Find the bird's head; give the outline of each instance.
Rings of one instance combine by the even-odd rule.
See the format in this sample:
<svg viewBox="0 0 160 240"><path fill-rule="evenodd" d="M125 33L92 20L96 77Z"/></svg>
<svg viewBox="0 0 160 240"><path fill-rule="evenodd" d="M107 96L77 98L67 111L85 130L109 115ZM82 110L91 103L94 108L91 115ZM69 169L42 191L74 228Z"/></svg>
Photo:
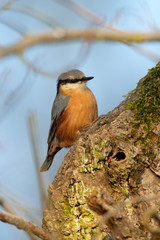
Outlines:
<svg viewBox="0 0 160 240"><path fill-rule="evenodd" d="M72 89L86 88L86 82L94 78L95 77L86 77L82 71L75 69L73 70L71 70L67 72L62 73L58 78L57 87L57 93L59 92L60 88L63 88L63 90Z"/></svg>

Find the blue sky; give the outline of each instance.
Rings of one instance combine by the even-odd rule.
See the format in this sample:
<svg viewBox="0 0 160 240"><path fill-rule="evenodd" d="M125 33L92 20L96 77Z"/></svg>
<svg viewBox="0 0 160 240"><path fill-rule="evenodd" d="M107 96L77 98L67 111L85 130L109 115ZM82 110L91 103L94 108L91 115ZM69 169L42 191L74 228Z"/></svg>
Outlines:
<svg viewBox="0 0 160 240"><path fill-rule="evenodd" d="M111 42L100 42L94 43L90 46L88 54L82 54L85 49L86 45L79 42L68 42L68 43L41 45L30 49L24 53L24 57L44 71L54 72L54 76L50 78L35 73L27 68L25 64L16 56L11 56L1 59L0 66L0 165L0 195L3 196L14 209L18 209L18 213L28 219L31 213L40 220L41 216L41 208L39 196L39 191L28 127L28 117L31 110L36 112L41 138L41 146L42 155L40 159L42 164L46 154L48 130L50 122L50 114L51 108L56 92L56 80L58 75L69 66L69 69L81 59L80 63L75 67L82 71L88 76L94 76L94 79L87 84L94 93L98 103L99 115L108 113L123 100L123 96L136 87L136 83L144 76L150 68L156 65L156 61L137 52L136 50L121 43ZM15 11L18 7L25 5L25 9L31 12L26 6L30 6L42 12L51 18L54 24L59 23L58 27L73 28L94 26L86 20L75 14L57 1L24 1L15 1L15 6L10 10L0 12L0 45L5 46L14 42L20 39L21 35L3 23L9 23L16 27L23 33L36 33L52 29L43 23L26 14ZM103 0L99 1L93 0L79 0L78 2L106 20L109 23L118 28L128 31L152 31L160 27L160 19L159 15L160 3L158 0L129 1L117 0L109 1ZM0 233L1 239L29 239L26 235L12 226L0 222ZM67 150L65 149L57 154L49 171L43 174L46 188L53 180ZM160 52L160 43L145 43L137 46L148 49L158 57ZM28 210L29 214L25 213L21 209L20 203Z"/></svg>

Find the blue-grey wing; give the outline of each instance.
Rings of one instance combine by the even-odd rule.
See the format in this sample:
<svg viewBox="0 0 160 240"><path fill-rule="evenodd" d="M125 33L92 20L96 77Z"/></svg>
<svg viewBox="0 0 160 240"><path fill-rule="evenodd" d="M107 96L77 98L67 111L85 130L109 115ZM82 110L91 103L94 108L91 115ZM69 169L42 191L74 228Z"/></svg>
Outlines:
<svg viewBox="0 0 160 240"><path fill-rule="evenodd" d="M47 140L49 147L51 143L55 136L55 133L57 125L58 119L61 115L65 109L68 104L70 98L68 97L69 96L65 97L60 94L58 94L55 99L52 107L51 116L51 123L49 131L48 140L48 142Z"/></svg>

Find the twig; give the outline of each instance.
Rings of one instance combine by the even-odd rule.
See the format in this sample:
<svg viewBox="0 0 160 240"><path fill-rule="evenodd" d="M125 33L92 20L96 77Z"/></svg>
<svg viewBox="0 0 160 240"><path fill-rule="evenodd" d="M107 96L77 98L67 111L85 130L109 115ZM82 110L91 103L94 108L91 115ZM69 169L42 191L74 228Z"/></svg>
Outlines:
<svg viewBox="0 0 160 240"><path fill-rule="evenodd" d="M0 204L3 208L3 209L9 213L13 214L17 216L17 215L8 205L5 200L1 197L0 198ZM32 233L26 232L26 233L30 238L32 240L36 240L36 238Z"/></svg>
<svg viewBox="0 0 160 240"><path fill-rule="evenodd" d="M39 10L32 7L33 6L28 6L24 4L22 4L15 2L17 3L11 4L13 5L8 5L7 9L6 7L1 10L3 10L14 11L23 13L36 19L37 19L52 28L57 27L63 28L63 26L58 22L54 19L49 17Z"/></svg>
<svg viewBox="0 0 160 240"><path fill-rule="evenodd" d="M22 229L27 232L32 233L37 236L43 239L47 240L51 240L51 238L50 234L43 229L24 219L24 218L14 215L10 213L7 213L0 211L0 220L2 221L13 225L20 229Z"/></svg>
<svg viewBox="0 0 160 240"><path fill-rule="evenodd" d="M3 2L1 7L0 8L0 15L4 10L8 10L17 0L13 0L11 1Z"/></svg>
<svg viewBox="0 0 160 240"><path fill-rule="evenodd" d="M79 3L75 2L71 0L66 1L64 0L54 0L58 3L63 4L63 6L67 6L66 7L74 12L75 12L80 16L89 21L93 24L97 25L99 27L104 27L104 28L114 32L120 33L124 33L125 32L112 25L107 23L106 19L105 19L98 15L94 13L89 9L85 7ZM159 58L156 53L146 48L141 48L143 47L138 46L132 42L128 42L124 40L120 40L122 43L133 48L138 52L141 54L150 58L156 62L159 61Z"/></svg>
<svg viewBox="0 0 160 240"><path fill-rule="evenodd" d="M68 1L62 0L53 0L59 4L63 4L61 5L65 6L72 11L85 19L94 24L100 26L108 27L107 23L106 25L106 20L103 18L99 16L94 13L89 9L85 7L79 3L76 2L71 0L66 0Z"/></svg>
<svg viewBox="0 0 160 240"><path fill-rule="evenodd" d="M41 198L41 205L43 210L44 208L44 204L46 200L46 196L45 191L43 180L39 170L40 168L39 161L40 157L42 154L40 152L41 149L40 144L40 138L39 133L38 122L36 116L37 115L33 112L30 112L28 118L28 122L30 137L32 145L33 152L34 156L35 163L37 175L40 188Z"/></svg>
<svg viewBox="0 0 160 240"><path fill-rule="evenodd" d="M8 205L5 200L1 197L0 198L0 204L3 208L3 209L9 213L14 214L16 213L8 206Z"/></svg>
<svg viewBox="0 0 160 240"><path fill-rule="evenodd" d="M19 54L29 47L32 47L38 44L62 42L67 41L87 40L94 41L124 41L141 43L144 42L151 42L160 41L160 31L150 32L129 32L131 33L125 32L113 32L100 29L89 29L69 30L55 29L54 31L42 33L42 34L29 35L25 35L21 40L14 44L10 46L4 47L0 46L0 58L2 58L6 56L15 54Z"/></svg>
<svg viewBox="0 0 160 240"><path fill-rule="evenodd" d="M32 62L29 60L27 58L24 54L19 55L22 62L30 69L37 74L39 74L46 77L50 78L54 79L53 78L57 77L57 74L58 76L60 72L64 72L68 70L69 69L73 69L77 67L79 65L84 62L84 61L87 57L91 48L91 42L85 41L84 40L81 45L77 55L76 56L72 61L67 64L58 69L57 69L53 71L45 71L41 69L43 68L34 64L37 63L38 58L37 56L37 60L32 61ZM40 56L39 58L41 58Z"/></svg>

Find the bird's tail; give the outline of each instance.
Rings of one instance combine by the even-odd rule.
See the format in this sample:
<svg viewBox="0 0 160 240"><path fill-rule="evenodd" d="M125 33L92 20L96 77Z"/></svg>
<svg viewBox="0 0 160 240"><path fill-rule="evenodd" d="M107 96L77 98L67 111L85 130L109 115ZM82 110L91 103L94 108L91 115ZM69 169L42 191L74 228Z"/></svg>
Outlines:
<svg viewBox="0 0 160 240"><path fill-rule="evenodd" d="M50 167L53 161L55 155L60 149L61 151L61 148L57 146L54 148L54 152L53 150L52 152L53 149L51 149L48 153L47 157L46 158L40 169L40 173L41 172L47 171Z"/></svg>
<svg viewBox="0 0 160 240"><path fill-rule="evenodd" d="M47 157L43 163L40 169L40 173L41 172L47 171L50 167L53 161L53 157L49 156L49 158L47 155Z"/></svg>

